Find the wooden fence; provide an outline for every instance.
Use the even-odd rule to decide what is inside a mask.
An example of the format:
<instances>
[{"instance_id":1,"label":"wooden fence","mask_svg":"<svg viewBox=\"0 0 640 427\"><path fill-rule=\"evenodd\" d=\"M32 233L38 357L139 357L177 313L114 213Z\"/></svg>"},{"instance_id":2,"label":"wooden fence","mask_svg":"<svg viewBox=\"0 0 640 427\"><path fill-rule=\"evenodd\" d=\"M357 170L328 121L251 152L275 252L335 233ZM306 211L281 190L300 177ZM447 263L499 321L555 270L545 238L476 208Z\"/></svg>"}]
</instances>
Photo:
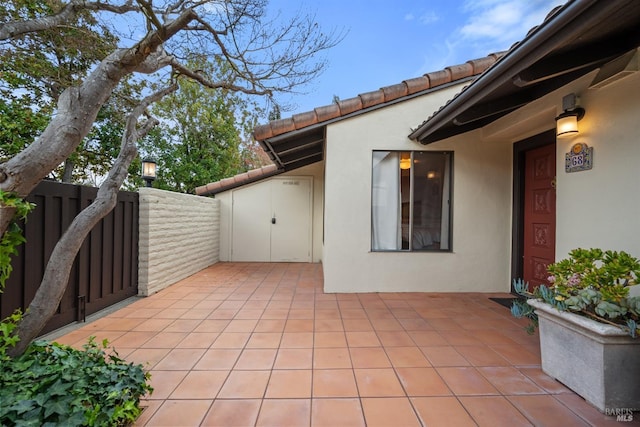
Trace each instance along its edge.
<instances>
[{"instance_id":1,"label":"wooden fence","mask_svg":"<svg viewBox=\"0 0 640 427\"><path fill-rule=\"evenodd\" d=\"M85 240L73 266L67 288L56 314L49 322L43 331L45 333L66 325L138 293L138 226L139 204L138 193L120 191L116 208L106 217L97 224ZM27 242L19 248L19 255L12 260L13 271L0 298L0 317L5 318L17 308L26 308L40 285L47 262L56 243L78 212L90 204L97 194L97 188L42 181L27 199L37 206L29 215L23 228Z\"/></svg>"}]
</instances>

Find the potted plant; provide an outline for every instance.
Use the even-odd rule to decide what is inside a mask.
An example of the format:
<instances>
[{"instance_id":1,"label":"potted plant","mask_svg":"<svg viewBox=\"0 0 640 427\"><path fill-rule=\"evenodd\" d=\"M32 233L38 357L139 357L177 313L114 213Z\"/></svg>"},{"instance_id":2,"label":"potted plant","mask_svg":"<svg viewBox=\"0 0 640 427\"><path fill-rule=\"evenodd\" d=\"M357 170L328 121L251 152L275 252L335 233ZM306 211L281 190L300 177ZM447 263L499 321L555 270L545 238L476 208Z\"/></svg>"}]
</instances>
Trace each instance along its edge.
<instances>
[{"instance_id":1,"label":"potted plant","mask_svg":"<svg viewBox=\"0 0 640 427\"><path fill-rule=\"evenodd\" d=\"M530 318L532 323L528 330L539 327L542 368L544 372L560 381L605 413L615 415L640 409L640 338L640 296L630 296L629 291L640 279L640 261L625 252L605 251L598 249L576 249L571 251L568 258L548 266L550 287L542 285L530 291L522 280L514 281L514 290L525 298L514 303L511 311L514 316Z\"/></svg>"}]
</instances>

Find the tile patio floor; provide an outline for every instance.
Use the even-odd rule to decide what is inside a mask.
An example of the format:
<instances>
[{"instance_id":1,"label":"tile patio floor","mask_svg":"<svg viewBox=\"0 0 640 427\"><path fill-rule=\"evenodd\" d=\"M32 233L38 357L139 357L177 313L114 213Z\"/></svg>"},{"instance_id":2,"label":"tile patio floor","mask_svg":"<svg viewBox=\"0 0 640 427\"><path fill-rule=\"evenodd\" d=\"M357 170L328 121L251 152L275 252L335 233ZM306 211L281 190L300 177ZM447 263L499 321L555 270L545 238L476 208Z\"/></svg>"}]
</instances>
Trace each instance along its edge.
<instances>
[{"instance_id":1,"label":"tile patio floor","mask_svg":"<svg viewBox=\"0 0 640 427\"><path fill-rule=\"evenodd\" d=\"M80 347L91 334L100 340L107 338L123 358L144 365L151 371L154 393L144 402L148 406L135 426L398 426L629 426L606 417L540 370L538 336L528 336L506 308L490 300L487 294L323 294L321 265L317 264L218 263L150 297L142 299L56 339Z\"/></svg>"}]
</instances>

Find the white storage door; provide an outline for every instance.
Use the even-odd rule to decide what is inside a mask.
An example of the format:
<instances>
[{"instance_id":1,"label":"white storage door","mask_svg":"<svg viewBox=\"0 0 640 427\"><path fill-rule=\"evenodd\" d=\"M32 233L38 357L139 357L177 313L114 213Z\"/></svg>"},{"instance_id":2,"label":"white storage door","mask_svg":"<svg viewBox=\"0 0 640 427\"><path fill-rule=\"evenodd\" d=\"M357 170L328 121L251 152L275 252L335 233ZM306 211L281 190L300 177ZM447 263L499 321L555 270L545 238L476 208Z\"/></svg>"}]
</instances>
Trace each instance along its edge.
<instances>
[{"instance_id":1,"label":"white storage door","mask_svg":"<svg viewBox=\"0 0 640 427\"><path fill-rule=\"evenodd\" d=\"M234 190L232 194L233 205L232 212L232 261L245 262L253 261L258 262L311 262L312 234L312 177L287 177L285 178L273 178L268 181Z\"/></svg>"},{"instance_id":2,"label":"white storage door","mask_svg":"<svg viewBox=\"0 0 640 427\"><path fill-rule=\"evenodd\" d=\"M294 177L289 179L272 179L272 205L274 224L271 225L271 262L311 262L311 180L307 178L300 178Z\"/></svg>"}]
</instances>

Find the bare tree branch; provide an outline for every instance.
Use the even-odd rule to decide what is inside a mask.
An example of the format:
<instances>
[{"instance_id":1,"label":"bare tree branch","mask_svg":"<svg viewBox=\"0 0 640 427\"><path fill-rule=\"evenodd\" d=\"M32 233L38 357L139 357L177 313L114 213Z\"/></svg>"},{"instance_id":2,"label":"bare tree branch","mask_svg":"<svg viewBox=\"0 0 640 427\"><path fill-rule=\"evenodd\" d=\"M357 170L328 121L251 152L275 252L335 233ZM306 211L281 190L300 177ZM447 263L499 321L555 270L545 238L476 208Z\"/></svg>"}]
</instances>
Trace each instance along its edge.
<instances>
[{"instance_id":1,"label":"bare tree branch","mask_svg":"<svg viewBox=\"0 0 640 427\"><path fill-rule=\"evenodd\" d=\"M83 10L96 11L106 11L118 14L139 11L138 7L132 5L130 0L122 5L117 6L101 2L88 2L81 0L72 0L61 9L57 14L41 18L22 21L11 21L0 25L0 41L16 37L26 33L47 30L66 23L70 21Z\"/></svg>"}]
</instances>

